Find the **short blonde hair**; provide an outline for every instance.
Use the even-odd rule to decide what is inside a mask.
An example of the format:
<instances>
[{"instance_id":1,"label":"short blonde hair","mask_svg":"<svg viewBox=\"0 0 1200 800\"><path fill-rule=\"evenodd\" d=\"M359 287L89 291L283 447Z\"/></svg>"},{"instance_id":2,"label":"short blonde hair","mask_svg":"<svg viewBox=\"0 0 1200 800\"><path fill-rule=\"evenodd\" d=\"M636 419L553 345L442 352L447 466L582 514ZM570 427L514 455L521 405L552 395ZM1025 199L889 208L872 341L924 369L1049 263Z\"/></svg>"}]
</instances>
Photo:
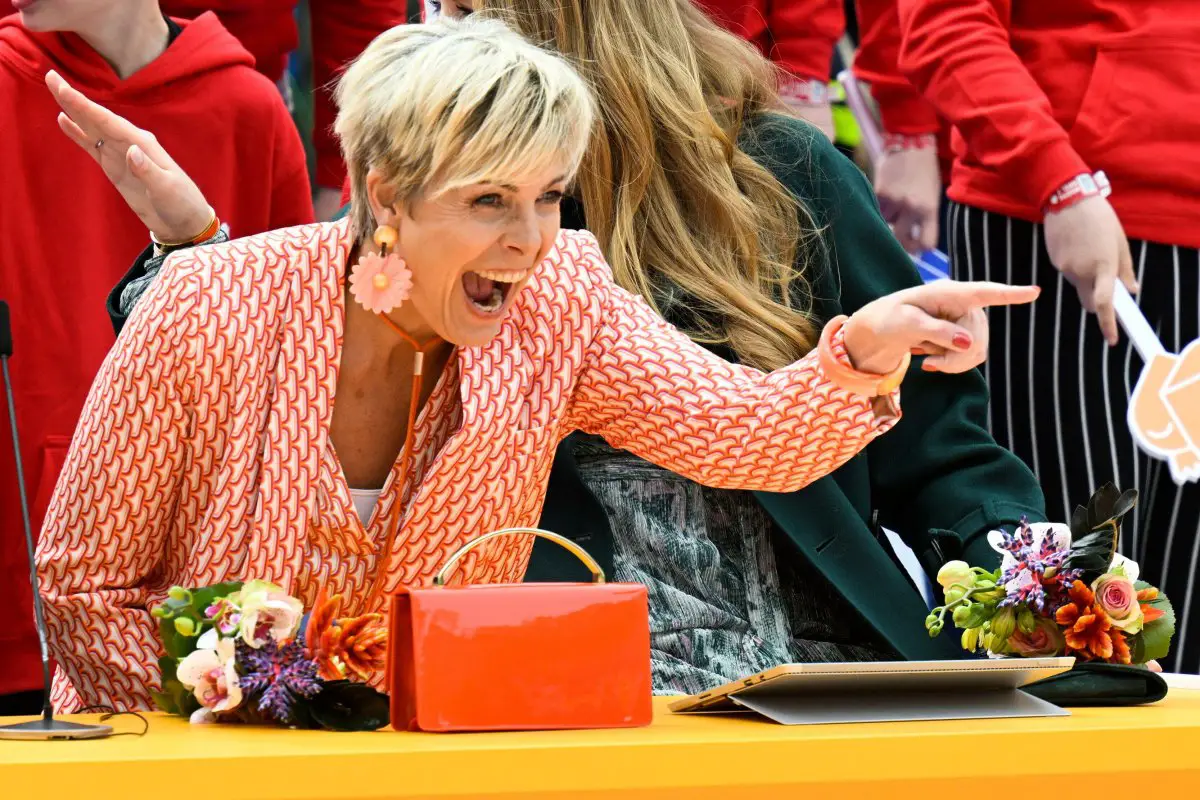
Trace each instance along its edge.
<instances>
[{"instance_id":1,"label":"short blonde hair","mask_svg":"<svg viewBox=\"0 0 1200 800\"><path fill-rule=\"evenodd\" d=\"M376 225L368 202L366 176L373 167L406 203L434 188L438 193L482 182L513 183L564 161L568 180L574 175L588 143L594 110L587 85L565 61L532 44L497 20L458 21L446 19L427 24L398 25L376 38L346 72L335 91L339 112L335 125L352 182L351 216L355 237L361 242L372 235Z\"/></svg>"}]
</instances>

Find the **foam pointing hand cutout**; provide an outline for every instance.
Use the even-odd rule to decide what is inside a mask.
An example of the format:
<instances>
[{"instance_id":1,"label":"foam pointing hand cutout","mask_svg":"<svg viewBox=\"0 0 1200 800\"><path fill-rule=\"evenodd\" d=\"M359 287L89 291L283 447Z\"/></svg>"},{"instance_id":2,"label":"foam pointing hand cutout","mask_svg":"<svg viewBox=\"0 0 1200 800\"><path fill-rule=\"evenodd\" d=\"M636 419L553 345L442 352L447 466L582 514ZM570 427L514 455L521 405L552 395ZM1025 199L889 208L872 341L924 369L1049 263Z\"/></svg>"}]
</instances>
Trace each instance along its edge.
<instances>
[{"instance_id":1,"label":"foam pointing hand cutout","mask_svg":"<svg viewBox=\"0 0 1200 800\"><path fill-rule=\"evenodd\" d=\"M1130 403L1127 421L1136 443L1151 456L1168 462L1172 478L1176 484L1200 481L1200 340L1190 342L1179 355L1167 352L1133 300L1118 281L1114 302L1119 320L1146 364L1139 378Z\"/></svg>"}]
</instances>

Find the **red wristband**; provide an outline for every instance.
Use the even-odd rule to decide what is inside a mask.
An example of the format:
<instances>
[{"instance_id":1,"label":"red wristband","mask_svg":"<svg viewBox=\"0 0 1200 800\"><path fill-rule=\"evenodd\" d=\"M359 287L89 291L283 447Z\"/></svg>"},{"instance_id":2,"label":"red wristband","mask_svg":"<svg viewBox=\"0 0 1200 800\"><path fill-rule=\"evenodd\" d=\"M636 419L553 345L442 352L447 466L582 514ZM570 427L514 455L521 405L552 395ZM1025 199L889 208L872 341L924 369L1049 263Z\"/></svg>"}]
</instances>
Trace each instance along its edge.
<instances>
[{"instance_id":1,"label":"red wristband","mask_svg":"<svg viewBox=\"0 0 1200 800\"><path fill-rule=\"evenodd\" d=\"M898 152L908 150L936 148L937 144L936 135L931 133L914 135L898 134L885 134L884 139L884 147L886 152Z\"/></svg>"},{"instance_id":2,"label":"red wristband","mask_svg":"<svg viewBox=\"0 0 1200 800\"><path fill-rule=\"evenodd\" d=\"M816 79L806 79L795 77L782 79L779 86L780 98L786 102L800 105L821 106L829 104L830 100L830 94L828 84Z\"/></svg>"},{"instance_id":3,"label":"red wristband","mask_svg":"<svg viewBox=\"0 0 1200 800\"><path fill-rule=\"evenodd\" d=\"M1093 175L1085 173L1078 175L1064 183L1059 189L1052 194L1043 210L1044 214L1054 213L1075 205L1091 197L1108 197L1111 193L1111 186L1104 172L1099 170Z\"/></svg>"}]
</instances>

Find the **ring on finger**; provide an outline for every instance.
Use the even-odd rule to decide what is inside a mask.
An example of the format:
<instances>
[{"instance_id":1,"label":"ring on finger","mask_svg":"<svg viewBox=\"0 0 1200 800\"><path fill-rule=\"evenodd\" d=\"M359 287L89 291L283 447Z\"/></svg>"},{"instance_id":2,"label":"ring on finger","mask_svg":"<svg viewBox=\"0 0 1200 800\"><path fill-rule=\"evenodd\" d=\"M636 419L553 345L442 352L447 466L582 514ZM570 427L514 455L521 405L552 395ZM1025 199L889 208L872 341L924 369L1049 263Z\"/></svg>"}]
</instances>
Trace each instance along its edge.
<instances>
[{"instance_id":1,"label":"ring on finger","mask_svg":"<svg viewBox=\"0 0 1200 800\"><path fill-rule=\"evenodd\" d=\"M97 150L98 149L102 148L104 144L104 140L102 138L97 140L94 146Z\"/></svg>"}]
</instances>

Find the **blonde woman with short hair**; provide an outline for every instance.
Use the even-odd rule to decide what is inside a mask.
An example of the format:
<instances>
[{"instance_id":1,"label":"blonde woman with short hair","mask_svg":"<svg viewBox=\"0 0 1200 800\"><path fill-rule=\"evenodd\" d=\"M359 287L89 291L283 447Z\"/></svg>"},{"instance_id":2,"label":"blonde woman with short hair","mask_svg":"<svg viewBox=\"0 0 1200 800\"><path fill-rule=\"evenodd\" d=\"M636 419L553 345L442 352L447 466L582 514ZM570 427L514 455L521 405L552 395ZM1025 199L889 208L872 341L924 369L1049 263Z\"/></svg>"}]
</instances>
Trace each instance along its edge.
<instances>
[{"instance_id":1,"label":"blonde woman with short hair","mask_svg":"<svg viewBox=\"0 0 1200 800\"><path fill-rule=\"evenodd\" d=\"M340 83L338 124L354 186L349 218L188 250L171 257L136 309L95 383L49 512L39 551L54 656L61 666L53 698L60 709L105 703L119 709L148 707L158 649L148 609L169 587L255 577L283 584L308 605L321 585L350 597L349 614L378 609L397 587L426 583L452 550L489 530L536 524L555 447L570 431L585 430L702 484L790 492L831 471L895 423L898 380L912 350L938 348L946 371L970 369L978 362L980 306L1033 300L1027 288L965 284L918 288L881 300L824 328L818 352L769 373L723 362L671 327L635 296L617 287L594 236L559 229L559 202L586 148L595 111L585 84L563 60L533 46L497 22L445 23L394 28L374 41ZM514 539L466 560L460 575L471 581L517 581L525 570L530 543ZM68 87L58 93L86 136L96 120ZM108 141L151 143L145 135L107 116ZM185 239L195 231L154 230L159 242Z\"/></svg>"}]
</instances>

